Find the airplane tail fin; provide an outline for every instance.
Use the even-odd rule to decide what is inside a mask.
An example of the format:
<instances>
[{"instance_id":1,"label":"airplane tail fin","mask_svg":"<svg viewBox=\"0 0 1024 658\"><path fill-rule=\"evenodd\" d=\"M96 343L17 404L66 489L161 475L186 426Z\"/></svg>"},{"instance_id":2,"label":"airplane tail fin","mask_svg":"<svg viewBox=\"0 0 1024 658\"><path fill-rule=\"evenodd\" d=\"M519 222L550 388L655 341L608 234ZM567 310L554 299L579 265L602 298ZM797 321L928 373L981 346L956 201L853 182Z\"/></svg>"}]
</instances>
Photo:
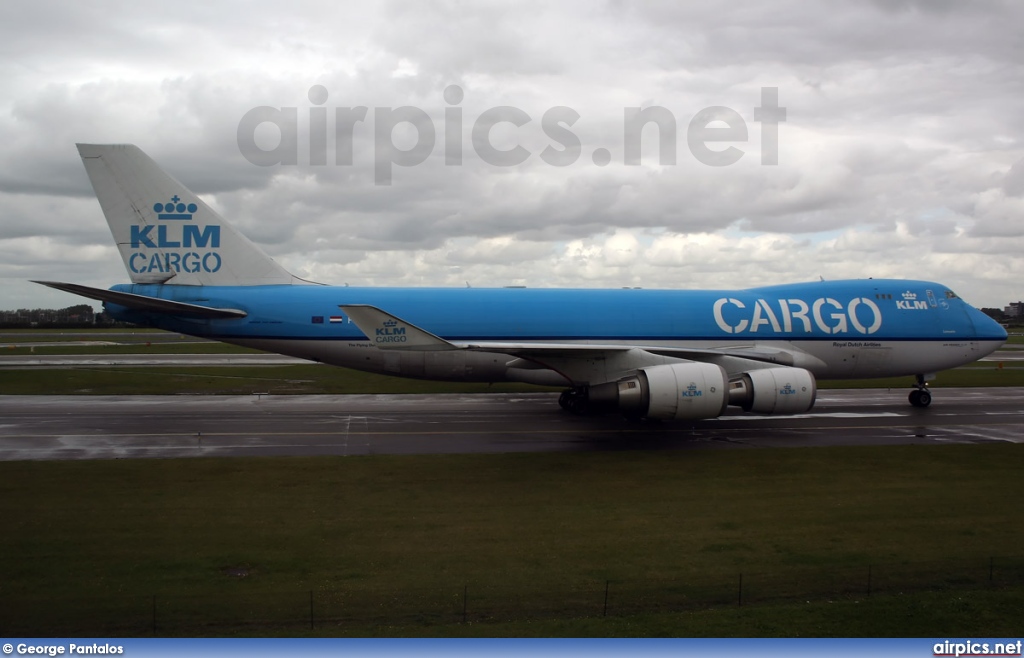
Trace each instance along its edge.
<instances>
[{"instance_id":1,"label":"airplane tail fin","mask_svg":"<svg viewBox=\"0 0 1024 658\"><path fill-rule=\"evenodd\" d=\"M133 283L162 283L184 285L252 285L306 283L289 273L228 223L201 199L162 169L136 146L78 144L78 149L95 192Z\"/></svg>"}]
</instances>

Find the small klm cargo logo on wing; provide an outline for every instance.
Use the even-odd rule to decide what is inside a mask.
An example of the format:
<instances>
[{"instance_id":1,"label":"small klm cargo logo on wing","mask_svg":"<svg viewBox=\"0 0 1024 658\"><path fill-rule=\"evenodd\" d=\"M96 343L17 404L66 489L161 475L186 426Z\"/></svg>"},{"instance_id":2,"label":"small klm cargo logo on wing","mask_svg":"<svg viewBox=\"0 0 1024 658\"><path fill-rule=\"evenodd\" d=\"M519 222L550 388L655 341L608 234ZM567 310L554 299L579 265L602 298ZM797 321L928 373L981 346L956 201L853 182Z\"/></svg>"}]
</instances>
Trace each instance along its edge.
<instances>
[{"instance_id":1,"label":"small klm cargo logo on wing","mask_svg":"<svg viewBox=\"0 0 1024 658\"><path fill-rule=\"evenodd\" d=\"M929 304L925 301L918 301L916 292L907 291L902 294L902 300L897 300L896 305L898 309L907 310L926 310Z\"/></svg>"},{"instance_id":2,"label":"small klm cargo logo on wing","mask_svg":"<svg viewBox=\"0 0 1024 658\"><path fill-rule=\"evenodd\" d=\"M382 324L382 328L376 328L375 333L375 343L403 343L407 341L406 331L406 327L399 327L395 320L385 320Z\"/></svg>"}]
</instances>

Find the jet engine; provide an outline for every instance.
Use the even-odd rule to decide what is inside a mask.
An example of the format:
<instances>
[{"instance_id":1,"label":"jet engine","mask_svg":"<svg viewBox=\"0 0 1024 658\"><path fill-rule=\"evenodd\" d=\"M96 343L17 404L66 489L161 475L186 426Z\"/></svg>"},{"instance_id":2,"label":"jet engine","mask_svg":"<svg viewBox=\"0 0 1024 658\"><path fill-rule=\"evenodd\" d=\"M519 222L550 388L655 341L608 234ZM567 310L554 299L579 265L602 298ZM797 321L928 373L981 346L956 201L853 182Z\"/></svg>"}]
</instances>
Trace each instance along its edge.
<instances>
[{"instance_id":1,"label":"jet engine","mask_svg":"<svg viewBox=\"0 0 1024 658\"><path fill-rule=\"evenodd\" d=\"M816 382L813 374L804 369L788 367L778 367L755 370L744 373L729 382L729 405L740 406L743 410L763 414L797 414L807 412L813 407L816 397Z\"/></svg>"},{"instance_id":2,"label":"jet engine","mask_svg":"<svg viewBox=\"0 0 1024 658\"><path fill-rule=\"evenodd\" d=\"M693 420L719 417L730 404L761 414L792 414L806 412L813 406L816 394L815 378L808 370L789 367L767 368L746 372L731 380L720 366L708 363L692 362L653 366L639 369L636 374L616 381L592 386L586 391L586 407L592 410L603 408L617 409L628 417L670 420Z\"/></svg>"},{"instance_id":3,"label":"jet engine","mask_svg":"<svg viewBox=\"0 0 1024 658\"><path fill-rule=\"evenodd\" d=\"M696 362L653 366L640 369L636 374L614 382L591 386L588 395L590 405L617 407L626 417L665 419L684 419L691 420L717 417L724 411L728 402L728 381L724 369L714 364Z\"/></svg>"}]
</instances>

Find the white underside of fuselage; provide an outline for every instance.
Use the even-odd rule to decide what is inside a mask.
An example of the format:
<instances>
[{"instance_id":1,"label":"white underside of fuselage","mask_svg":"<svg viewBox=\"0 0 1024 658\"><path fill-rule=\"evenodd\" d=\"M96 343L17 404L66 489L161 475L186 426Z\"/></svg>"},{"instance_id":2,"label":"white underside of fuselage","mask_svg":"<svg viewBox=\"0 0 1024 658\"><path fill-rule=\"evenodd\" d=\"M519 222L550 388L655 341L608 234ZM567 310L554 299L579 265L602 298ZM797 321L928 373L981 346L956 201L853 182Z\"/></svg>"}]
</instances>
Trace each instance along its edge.
<instances>
[{"instance_id":1,"label":"white underside of fuselage","mask_svg":"<svg viewBox=\"0 0 1024 658\"><path fill-rule=\"evenodd\" d=\"M521 359L509 354L466 350L442 351L415 351L381 350L366 341L271 339L230 339L235 344L337 366L390 375L433 380L489 382L514 381L558 386L602 383L624 376L641 367L691 360L715 362L724 367L730 376L754 369L782 365L805 368L818 379L860 379L933 373L971 363L998 349L1003 341L930 340L926 341L853 341L849 340L763 341L739 344L704 341L657 341L629 351L595 358L593 353L576 358ZM733 354L744 349L778 350L785 360L774 363L729 356L687 359L654 355L644 351L642 347L729 351Z\"/></svg>"}]
</instances>

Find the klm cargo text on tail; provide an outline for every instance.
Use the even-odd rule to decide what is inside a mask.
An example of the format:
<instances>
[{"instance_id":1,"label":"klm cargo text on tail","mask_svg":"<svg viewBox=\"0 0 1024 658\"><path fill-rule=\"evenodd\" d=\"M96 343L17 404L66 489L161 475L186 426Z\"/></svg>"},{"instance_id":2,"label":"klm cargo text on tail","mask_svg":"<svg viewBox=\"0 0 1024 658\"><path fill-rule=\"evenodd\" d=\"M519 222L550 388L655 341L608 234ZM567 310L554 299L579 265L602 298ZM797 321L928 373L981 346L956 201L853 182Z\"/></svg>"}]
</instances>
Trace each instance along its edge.
<instances>
[{"instance_id":1,"label":"klm cargo text on tail","mask_svg":"<svg viewBox=\"0 0 1024 658\"><path fill-rule=\"evenodd\" d=\"M139 273L217 272L222 266L221 255L215 250L220 248L220 225L202 225L177 222L192 222L199 207L194 203L184 204L176 194L166 203L155 203L153 209L161 223L156 225L131 225L130 244L133 251L128 260L128 265L132 272ZM194 251L162 251L167 249L191 249Z\"/></svg>"}]
</instances>

